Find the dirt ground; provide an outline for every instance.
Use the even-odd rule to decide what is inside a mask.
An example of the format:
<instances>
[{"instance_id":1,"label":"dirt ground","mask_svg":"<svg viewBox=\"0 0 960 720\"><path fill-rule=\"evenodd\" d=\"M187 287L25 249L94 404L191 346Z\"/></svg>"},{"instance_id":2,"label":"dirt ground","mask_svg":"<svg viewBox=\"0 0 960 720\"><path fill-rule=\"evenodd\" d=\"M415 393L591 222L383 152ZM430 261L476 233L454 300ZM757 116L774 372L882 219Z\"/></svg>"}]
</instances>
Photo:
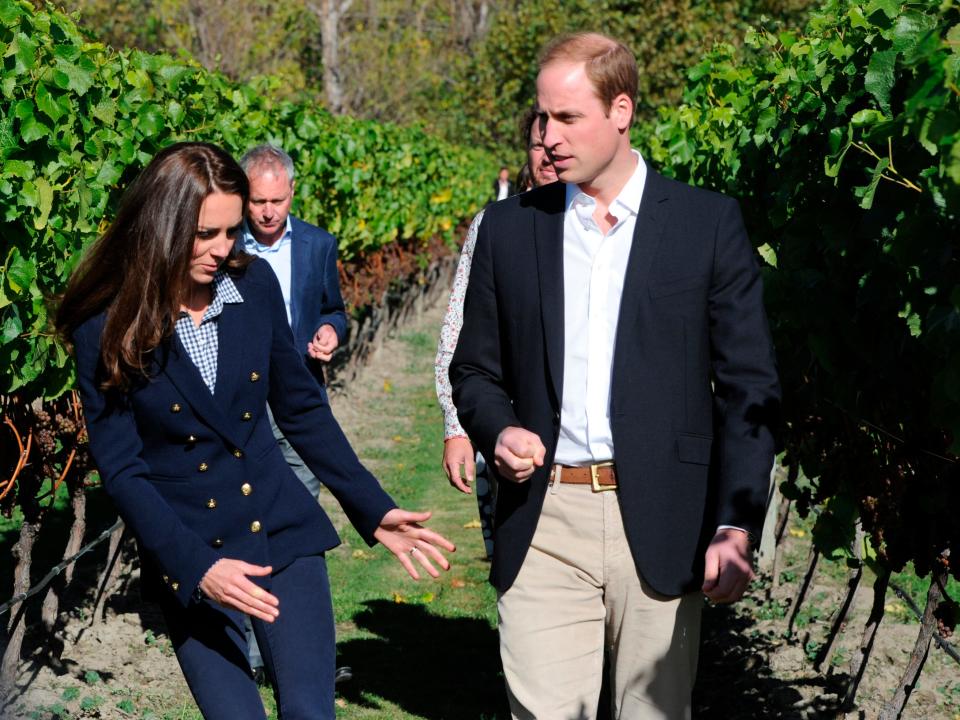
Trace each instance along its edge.
<instances>
[{"instance_id":1,"label":"dirt ground","mask_svg":"<svg viewBox=\"0 0 960 720\"><path fill-rule=\"evenodd\" d=\"M746 599L734 607L706 607L698 684L695 693L695 717L740 719L769 718L873 718L891 694L902 673L919 627L892 593L859 696L859 708L845 716L837 710L851 654L858 643L871 598L868 580L864 582L852 620L824 674L813 671L811 658L828 629L845 584L844 569L828 566L821 569L798 619L795 637L785 639L786 610L802 574L810 540L801 523L792 521L783 554L782 577L788 581L771 591L769 578L755 585ZM90 627L91 594L66 599L65 625L51 642L35 624L29 630L16 686L0 709L0 717L12 719L77 718L175 720L198 717L156 612L139 602L135 571L108 603L105 623ZM348 436L361 448L375 448L377 439L363 436L365 398L382 391L386 382L415 382L392 370L407 363L412 345L389 338L357 379L331 402ZM923 673L902 717L920 720L960 720L960 666L940 650L932 649ZM437 332L443 308L434 307L410 319L403 331ZM76 585L92 587L96 578L81 575ZM459 718L476 718L467 707Z\"/></svg>"}]
</instances>

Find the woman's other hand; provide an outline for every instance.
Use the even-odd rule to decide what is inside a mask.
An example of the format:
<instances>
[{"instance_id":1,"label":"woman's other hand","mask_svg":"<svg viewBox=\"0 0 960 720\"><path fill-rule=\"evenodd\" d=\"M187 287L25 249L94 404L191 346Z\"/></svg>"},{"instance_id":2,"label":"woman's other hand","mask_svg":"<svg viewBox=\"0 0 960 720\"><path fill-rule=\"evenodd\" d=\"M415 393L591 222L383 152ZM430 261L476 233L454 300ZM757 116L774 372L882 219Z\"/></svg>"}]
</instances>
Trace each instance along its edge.
<instances>
[{"instance_id":1,"label":"woman's other hand","mask_svg":"<svg viewBox=\"0 0 960 720\"><path fill-rule=\"evenodd\" d=\"M439 572L434 566L434 562L444 570L448 570L450 565L440 549L453 553L456 549L454 544L438 533L420 525L431 517L431 512L414 512L395 508L384 516L374 534L375 538L394 554L412 578L418 580L420 576L413 562L414 558L432 577L439 577Z\"/></svg>"},{"instance_id":2,"label":"woman's other hand","mask_svg":"<svg viewBox=\"0 0 960 720\"><path fill-rule=\"evenodd\" d=\"M206 573L200 583L200 589L205 595L224 607L235 609L267 622L273 622L279 614L279 600L273 595L249 580L247 576L266 576L271 574L272 567L257 566L235 559L221 558Z\"/></svg>"},{"instance_id":3,"label":"woman's other hand","mask_svg":"<svg viewBox=\"0 0 960 720\"><path fill-rule=\"evenodd\" d=\"M452 486L464 493L468 494L472 493L471 485L475 478L476 467L475 462L475 451L469 439L465 437L452 437L445 440L442 463L442 468Z\"/></svg>"}]
</instances>

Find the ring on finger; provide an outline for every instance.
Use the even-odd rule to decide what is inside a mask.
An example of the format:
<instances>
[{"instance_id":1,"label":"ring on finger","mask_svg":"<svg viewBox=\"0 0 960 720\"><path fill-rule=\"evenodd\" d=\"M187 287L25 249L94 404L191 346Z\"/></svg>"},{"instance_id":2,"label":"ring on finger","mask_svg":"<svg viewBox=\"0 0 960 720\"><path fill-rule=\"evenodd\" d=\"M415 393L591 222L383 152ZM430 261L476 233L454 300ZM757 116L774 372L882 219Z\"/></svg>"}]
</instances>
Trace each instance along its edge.
<instances>
[{"instance_id":1,"label":"ring on finger","mask_svg":"<svg viewBox=\"0 0 960 720\"><path fill-rule=\"evenodd\" d=\"M413 546L408 552L412 555L420 549L416 546Z\"/></svg>"}]
</instances>

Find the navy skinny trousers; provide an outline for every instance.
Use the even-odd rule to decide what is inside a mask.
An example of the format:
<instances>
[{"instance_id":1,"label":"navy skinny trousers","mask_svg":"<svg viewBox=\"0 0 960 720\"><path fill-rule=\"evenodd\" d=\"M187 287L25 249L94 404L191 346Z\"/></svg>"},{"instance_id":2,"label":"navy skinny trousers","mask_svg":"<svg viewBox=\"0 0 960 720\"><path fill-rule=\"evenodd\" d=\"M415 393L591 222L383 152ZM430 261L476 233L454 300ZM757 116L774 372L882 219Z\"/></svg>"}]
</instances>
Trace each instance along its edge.
<instances>
[{"instance_id":1,"label":"navy skinny trousers","mask_svg":"<svg viewBox=\"0 0 960 720\"><path fill-rule=\"evenodd\" d=\"M253 628L263 656L264 666L273 688L280 720L334 720L335 631L325 559L322 555L301 558L273 575L271 592L279 598L279 616L272 624L252 618ZM205 720L264 720L265 712L248 662L243 613L226 609L206 599L183 609L172 600L161 604L175 652L190 689Z\"/></svg>"}]
</instances>

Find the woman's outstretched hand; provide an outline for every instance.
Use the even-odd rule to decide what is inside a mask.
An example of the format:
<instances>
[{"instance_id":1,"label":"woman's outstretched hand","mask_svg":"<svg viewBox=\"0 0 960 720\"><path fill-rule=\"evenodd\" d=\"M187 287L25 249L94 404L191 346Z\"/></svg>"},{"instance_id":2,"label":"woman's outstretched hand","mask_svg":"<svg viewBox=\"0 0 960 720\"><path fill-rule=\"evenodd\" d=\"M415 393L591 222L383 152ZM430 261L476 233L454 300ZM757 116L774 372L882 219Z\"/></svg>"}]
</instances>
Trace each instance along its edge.
<instances>
[{"instance_id":1,"label":"woman's outstretched hand","mask_svg":"<svg viewBox=\"0 0 960 720\"><path fill-rule=\"evenodd\" d=\"M454 544L438 533L420 525L431 517L431 512L414 512L395 508L384 516L374 534L376 539L394 554L412 578L418 580L420 576L413 562L414 558L432 577L439 577L439 572L434 566L434 562L444 570L448 570L450 565L440 549L453 553L456 549Z\"/></svg>"},{"instance_id":2,"label":"woman's outstretched hand","mask_svg":"<svg viewBox=\"0 0 960 720\"><path fill-rule=\"evenodd\" d=\"M200 582L200 589L205 595L224 607L235 609L268 622L273 622L279 614L279 601L275 596L250 581L247 576L268 576L273 568L254 565L235 559L221 558L209 569Z\"/></svg>"}]
</instances>

